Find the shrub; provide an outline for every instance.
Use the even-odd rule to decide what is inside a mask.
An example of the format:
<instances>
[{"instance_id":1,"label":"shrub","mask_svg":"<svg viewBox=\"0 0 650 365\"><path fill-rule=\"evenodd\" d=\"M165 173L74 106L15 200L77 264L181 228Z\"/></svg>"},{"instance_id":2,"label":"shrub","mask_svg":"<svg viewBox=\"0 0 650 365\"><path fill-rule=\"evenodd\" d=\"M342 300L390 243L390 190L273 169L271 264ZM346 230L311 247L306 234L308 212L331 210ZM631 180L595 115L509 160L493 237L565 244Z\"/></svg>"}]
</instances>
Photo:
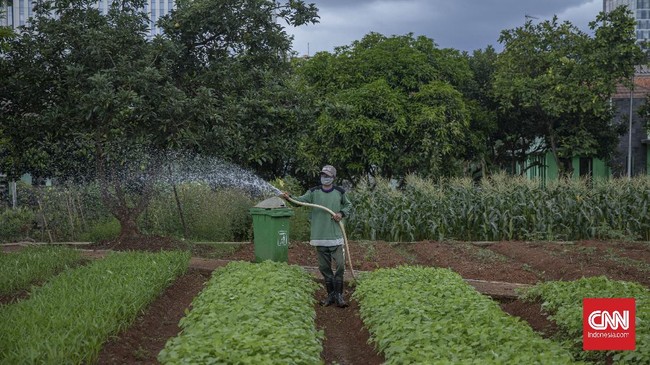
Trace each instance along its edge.
<instances>
[{"instance_id":1,"label":"shrub","mask_svg":"<svg viewBox=\"0 0 650 365\"><path fill-rule=\"evenodd\" d=\"M120 223L114 218L103 221L100 221L91 225L85 232L80 233L79 238L81 241L85 241L94 242L105 240L112 240L118 237L121 229Z\"/></svg>"},{"instance_id":2,"label":"shrub","mask_svg":"<svg viewBox=\"0 0 650 365\"><path fill-rule=\"evenodd\" d=\"M0 241L8 242L10 241L23 239L29 237L32 233L35 220L35 214L30 209L22 207L15 209L5 209L0 212Z\"/></svg>"}]
</instances>

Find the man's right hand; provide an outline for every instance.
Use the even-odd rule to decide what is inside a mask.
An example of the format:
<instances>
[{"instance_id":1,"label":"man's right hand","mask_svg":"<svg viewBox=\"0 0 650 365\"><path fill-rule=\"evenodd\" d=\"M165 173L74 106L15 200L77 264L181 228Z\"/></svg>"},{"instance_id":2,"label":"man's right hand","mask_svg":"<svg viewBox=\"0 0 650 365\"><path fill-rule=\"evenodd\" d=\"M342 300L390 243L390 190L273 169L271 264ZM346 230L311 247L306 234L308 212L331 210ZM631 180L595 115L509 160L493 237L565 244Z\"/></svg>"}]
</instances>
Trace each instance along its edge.
<instances>
[{"instance_id":1,"label":"man's right hand","mask_svg":"<svg viewBox=\"0 0 650 365\"><path fill-rule=\"evenodd\" d=\"M282 192L279 196L284 199L287 200L288 200L290 196L288 192Z\"/></svg>"}]
</instances>

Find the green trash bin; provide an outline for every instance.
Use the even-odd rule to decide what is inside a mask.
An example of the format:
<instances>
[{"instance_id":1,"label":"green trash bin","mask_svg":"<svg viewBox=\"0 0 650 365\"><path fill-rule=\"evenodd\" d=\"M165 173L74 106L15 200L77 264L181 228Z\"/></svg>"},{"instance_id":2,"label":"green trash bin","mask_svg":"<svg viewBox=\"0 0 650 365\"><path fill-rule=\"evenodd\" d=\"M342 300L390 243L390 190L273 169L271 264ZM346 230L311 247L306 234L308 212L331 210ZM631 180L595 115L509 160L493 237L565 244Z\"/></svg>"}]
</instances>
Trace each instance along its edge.
<instances>
[{"instance_id":1,"label":"green trash bin","mask_svg":"<svg viewBox=\"0 0 650 365\"><path fill-rule=\"evenodd\" d=\"M278 197L275 197L264 200L249 210L253 220L253 232L255 260L257 262L268 260L279 262L288 262L289 228L289 218L294 215L293 209L287 207L284 201Z\"/></svg>"}]
</instances>

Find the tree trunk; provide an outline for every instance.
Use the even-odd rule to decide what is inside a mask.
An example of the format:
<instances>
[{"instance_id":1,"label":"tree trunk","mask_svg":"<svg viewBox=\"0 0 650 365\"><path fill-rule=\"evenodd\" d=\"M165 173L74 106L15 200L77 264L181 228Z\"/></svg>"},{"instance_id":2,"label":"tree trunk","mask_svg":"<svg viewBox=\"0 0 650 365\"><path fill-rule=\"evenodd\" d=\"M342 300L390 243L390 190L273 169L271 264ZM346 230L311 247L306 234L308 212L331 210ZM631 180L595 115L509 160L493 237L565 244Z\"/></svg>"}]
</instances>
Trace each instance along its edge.
<instances>
[{"instance_id":1,"label":"tree trunk","mask_svg":"<svg viewBox=\"0 0 650 365\"><path fill-rule=\"evenodd\" d=\"M141 234L137 226L136 219L138 217L128 213L123 215L116 217L120 223L121 227L119 238L120 241L125 240L131 240L137 238L141 236Z\"/></svg>"},{"instance_id":2,"label":"tree trunk","mask_svg":"<svg viewBox=\"0 0 650 365\"><path fill-rule=\"evenodd\" d=\"M119 236L120 240L136 238L142 236L135 221L148 205L153 193L155 179L159 172L160 164L150 164L142 175L134 178L144 182L140 191L136 193L129 193L125 187L127 185L123 178L117 174L117 167L108 162L101 145L97 143L96 148L96 164L101 196L102 201L111 213L120 222L121 230Z\"/></svg>"},{"instance_id":3,"label":"tree trunk","mask_svg":"<svg viewBox=\"0 0 650 365\"><path fill-rule=\"evenodd\" d=\"M549 128L549 138L551 147L551 151L552 153L558 169L558 180L562 179L564 177L565 173L565 167L563 163L563 162L558 155L558 152L556 143L553 132L552 125L550 125Z\"/></svg>"},{"instance_id":4,"label":"tree trunk","mask_svg":"<svg viewBox=\"0 0 650 365\"><path fill-rule=\"evenodd\" d=\"M179 214L183 229L183 237L186 239L190 238L189 237L189 231L184 218L184 214L182 206L177 190L176 184L173 180L171 165L169 165L169 176L172 180L172 186L176 204Z\"/></svg>"}]
</instances>

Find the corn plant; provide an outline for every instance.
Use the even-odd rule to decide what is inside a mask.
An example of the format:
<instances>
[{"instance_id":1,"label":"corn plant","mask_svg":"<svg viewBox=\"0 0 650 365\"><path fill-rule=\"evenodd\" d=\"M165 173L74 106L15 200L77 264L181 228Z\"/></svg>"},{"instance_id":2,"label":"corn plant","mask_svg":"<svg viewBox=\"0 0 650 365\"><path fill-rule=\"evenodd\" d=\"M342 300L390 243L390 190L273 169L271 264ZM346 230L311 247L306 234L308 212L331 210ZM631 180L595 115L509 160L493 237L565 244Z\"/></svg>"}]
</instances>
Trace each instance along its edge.
<instances>
[{"instance_id":1,"label":"corn plant","mask_svg":"<svg viewBox=\"0 0 650 365\"><path fill-rule=\"evenodd\" d=\"M541 188L537 182L510 176L496 175L477 186L469 179L449 179L436 182L411 176L407 177L405 186L398 189L385 180L378 180L374 184L362 183L350 196L355 209L347 224L351 238L394 241L409 241L430 239L483 240L566 240L589 239L650 239L650 178L625 179L608 181L563 181L551 183Z\"/></svg>"},{"instance_id":2,"label":"corn plant","mask_svg":"<svg viewBox=\"0 0 650 365\"><path fill-rule=\"evenodd\" d=\"M78 251L73 249L62 247L28 247L16 253L0 255L0 294L9 294L18 290L27 289L31 284L48 279L53 275L71 266L80 261L81 257Z\"/></svg>"},{"instance_id":3,"label":"corn plant","mask_svg":"<svg viewBox=\"0 0 650 365\"><path fill-rule=\"evenodd\" d=\"M0 307L0 364L86 364L94 362L103 343L111 336L127 328L140 312L144 308L181 274L188 269L189 252L163 252L157 253L114 253L106 258L73 270L67 270L33 292L29 299L13 304Z\"/></svg>"}]
</instances>

